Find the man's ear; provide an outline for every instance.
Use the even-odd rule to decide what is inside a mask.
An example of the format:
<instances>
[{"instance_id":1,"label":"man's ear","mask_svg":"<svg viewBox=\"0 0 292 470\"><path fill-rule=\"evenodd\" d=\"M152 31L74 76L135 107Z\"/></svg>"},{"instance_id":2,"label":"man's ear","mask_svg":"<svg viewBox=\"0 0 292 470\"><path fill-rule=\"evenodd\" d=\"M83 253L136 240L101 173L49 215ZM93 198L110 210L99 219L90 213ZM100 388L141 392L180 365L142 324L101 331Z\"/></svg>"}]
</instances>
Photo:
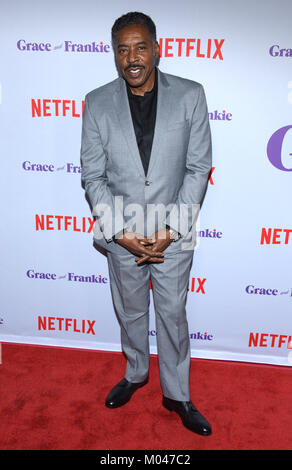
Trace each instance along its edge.
<instances>
[{"instance_id":1,"label":"man's ear","mask_svg":"<svg viewBox=\"0 0 292 470\"><path fill-rule=\"evenodd\" d=\"M156 40L154 50L154 54L157 60L158 59L160 58L160 47L157 41Z\"/></svg>"}]
</instances>

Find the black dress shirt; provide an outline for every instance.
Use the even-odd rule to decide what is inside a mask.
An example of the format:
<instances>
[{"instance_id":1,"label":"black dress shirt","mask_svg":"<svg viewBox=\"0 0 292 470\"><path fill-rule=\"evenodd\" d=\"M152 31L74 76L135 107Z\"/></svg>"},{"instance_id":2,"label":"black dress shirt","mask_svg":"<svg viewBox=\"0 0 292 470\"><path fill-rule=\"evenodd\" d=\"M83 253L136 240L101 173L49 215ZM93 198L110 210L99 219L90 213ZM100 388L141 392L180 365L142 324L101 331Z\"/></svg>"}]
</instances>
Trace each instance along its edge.
<instances>
[{"instance_id":1,"label":"black dress shirt","mask_svg":"<svg viewBox=\"0 0 292 470\"><path fill-rule=\"evenodd\" d=\"M147 92L142 96L132 94L130 88L127 83L127 89L129 102L134 129L142 163L146 177L147 174L153 141L156 117L157 103L157 92L158 86L157 73L157 69L155 69L155 80L153 89L149 92Z\"/></svg>"}]
</instances>

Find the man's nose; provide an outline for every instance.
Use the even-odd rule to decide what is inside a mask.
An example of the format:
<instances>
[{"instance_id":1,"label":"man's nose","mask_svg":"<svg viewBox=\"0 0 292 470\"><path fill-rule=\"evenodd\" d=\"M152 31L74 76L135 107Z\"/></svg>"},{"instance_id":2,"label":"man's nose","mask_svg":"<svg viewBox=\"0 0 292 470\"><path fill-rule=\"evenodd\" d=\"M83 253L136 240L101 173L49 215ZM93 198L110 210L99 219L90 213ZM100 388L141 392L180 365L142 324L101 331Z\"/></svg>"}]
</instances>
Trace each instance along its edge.
<instances>
[{"instance_id":1,"label":"man's nose","mask_svg":"<svg viewBox=\"0 0 292 470\"><path fill-rule=\"evenodd\" d=\"M133 63L137 61L137 52L135 48L130 48L128 53L127 58L128 63Z\"/></svg>"}]
</instances>

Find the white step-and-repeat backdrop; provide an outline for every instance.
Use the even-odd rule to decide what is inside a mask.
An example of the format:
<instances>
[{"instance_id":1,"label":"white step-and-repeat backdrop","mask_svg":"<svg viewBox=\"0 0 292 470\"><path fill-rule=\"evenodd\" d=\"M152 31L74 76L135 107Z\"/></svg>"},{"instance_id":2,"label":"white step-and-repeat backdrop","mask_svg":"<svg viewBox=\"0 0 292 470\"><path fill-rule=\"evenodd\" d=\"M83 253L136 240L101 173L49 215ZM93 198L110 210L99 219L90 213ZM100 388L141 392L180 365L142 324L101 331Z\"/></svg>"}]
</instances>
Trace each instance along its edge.
<instances>
[{"instance_id":1,"label":"white step-and-repeat backdrop","mask_svg":"<svg viewBox=\"0 0 292 470\"><path fill-rule=\"evenodd\" d=\"M200 243L196 251L190 279L187 306L192 353L193 357L292 365L292 249L292 73L291 0L270 1L184 0L177 2L149 0L144 11L155 20L161 51L160 70L203 83L206 92L213 139L213 166L200 223ZM0 75L1 157L1 282L0 341L110 350L120 350L120 332L112 305L106 258L92 246L93 223L80 181L80 146L83 100L87 92L117 77L109 32L115 19L127 11L140 10L136 2L128 0L38 1L3 0L0 7L1 63ZM155 325L152 299L149 337L152 353L156 352Z\"/></svg>"}]
</instances>

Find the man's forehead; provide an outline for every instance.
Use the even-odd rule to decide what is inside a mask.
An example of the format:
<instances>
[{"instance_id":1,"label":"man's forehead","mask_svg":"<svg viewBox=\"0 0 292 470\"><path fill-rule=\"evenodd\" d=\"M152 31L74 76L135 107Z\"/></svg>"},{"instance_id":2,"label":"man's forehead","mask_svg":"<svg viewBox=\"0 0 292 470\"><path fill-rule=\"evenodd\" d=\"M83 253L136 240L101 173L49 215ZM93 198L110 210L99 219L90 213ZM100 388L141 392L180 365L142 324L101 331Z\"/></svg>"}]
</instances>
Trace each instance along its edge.
<instances>
[{"instance_id":1,"label":"man's forehead","mask_svg":"<svg viewBox=\"0 0 292 470\"><path fill-rule=\"evenodd\" d=\"M117 33L118 45L122 42L129 41L134 41L138 42L145 41L143 42L150 41L151 41L151 38L149 32L145 26L138 24L134 24L136 25L130 25L123 28Z\"/></svg>"}]
</instances>

